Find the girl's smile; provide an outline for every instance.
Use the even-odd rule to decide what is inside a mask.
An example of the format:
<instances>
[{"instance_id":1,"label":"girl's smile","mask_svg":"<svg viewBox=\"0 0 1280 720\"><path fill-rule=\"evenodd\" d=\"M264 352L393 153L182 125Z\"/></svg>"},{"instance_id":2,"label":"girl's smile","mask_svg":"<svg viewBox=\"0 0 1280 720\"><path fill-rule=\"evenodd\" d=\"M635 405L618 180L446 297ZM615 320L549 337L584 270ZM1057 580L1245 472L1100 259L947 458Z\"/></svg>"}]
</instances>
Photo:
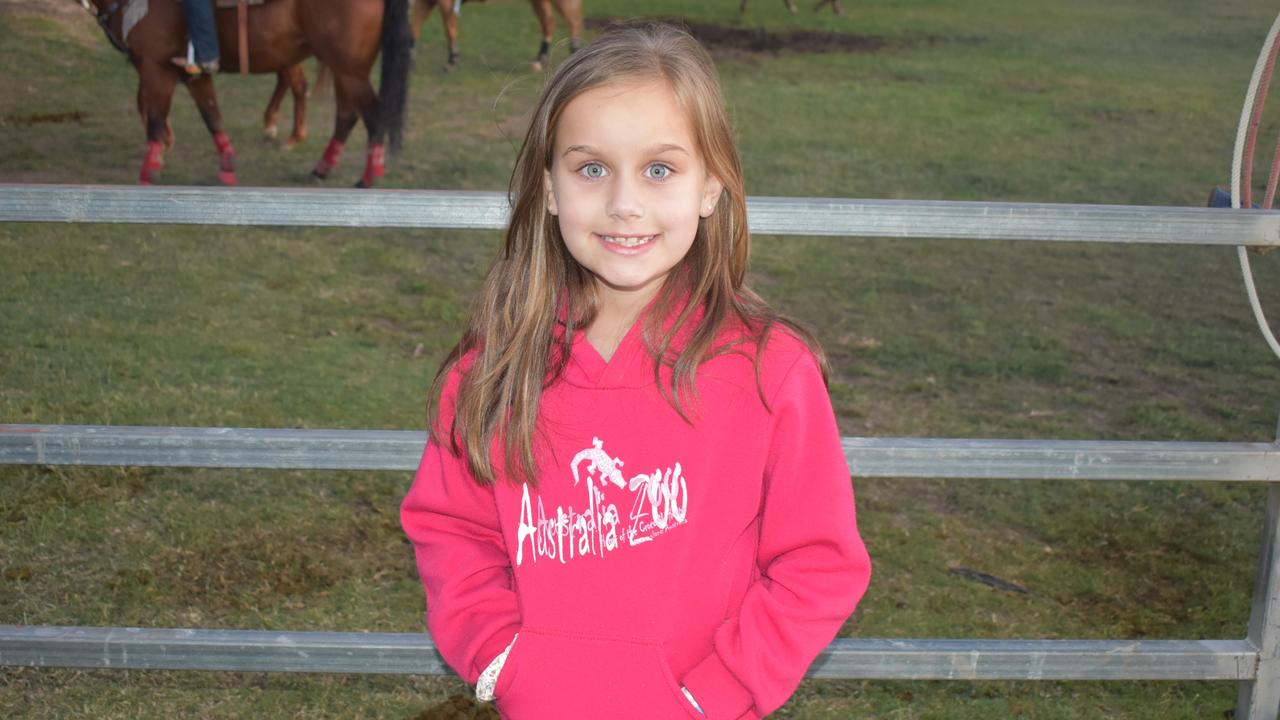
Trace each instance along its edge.
<instances>
[{"instance_id":1,"label":"girl's smile","mask_svg":"<svg viewBox=\"0 0 1280 720\"><path fill-rule=\"evenodd\" d=\"M599 311L605 316L636 311L654 297L670 272L684 258L697 235L701 217L709 216L722 190L721 182L707 171L693 128L669 84L661 79L608 84L582 92L565 106L555 130L551 167L546 172L549 211L556 216L564 243L575 260L594 275L599 293Z\"/></svg>"},{"instance_id":2,"label":"girl's smile","mask_svg":"<svg viewBox=\"0 0 1280 720\"><path fill-rule=\"evenodd\" d=\"M646 235L633 235L614 234L610 235L594 235L611 251L626 255L637 255L650 247L660 237L656 234Z\"/></svg>"}]
</instances>

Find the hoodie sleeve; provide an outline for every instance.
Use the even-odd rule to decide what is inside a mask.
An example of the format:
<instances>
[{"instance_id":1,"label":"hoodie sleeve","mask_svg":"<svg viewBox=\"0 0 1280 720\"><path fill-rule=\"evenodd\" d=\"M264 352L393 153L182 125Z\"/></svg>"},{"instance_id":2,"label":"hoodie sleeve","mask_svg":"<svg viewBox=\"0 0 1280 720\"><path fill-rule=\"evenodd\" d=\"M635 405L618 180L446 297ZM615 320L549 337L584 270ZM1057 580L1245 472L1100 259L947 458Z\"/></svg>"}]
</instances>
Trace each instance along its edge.
<instances>
[{"instance_id":1,"label":"hoodie sleeve","mask_svg":"<svg viewBox=\"0 0 1280 720\"><path fill-rule=\"evenodd\" d=\"M428 629L442 657L466 682L474 684L485 667L511 642L521 623L518 603L513 587L511 565L502 534L492 486L477 483L469 471L464 456L455 456L449 449L429 440L411 487L401 506L401 524L414 546L417 565L426 594ZM456 368L443 387L437 423L447 433L451 424L459 376Z\"/></svg>"},{"instance_id":2,"label":"hoodie sleeve","mask_svg":"<svg viewBox=\"0 0 1280 720\"><path fill-rule=\"evenodd\" d=\"M871 570L868 554L857 531L852 486L831 404L816 359L806 349L787 371L770 401L769 452L765 467L757 564L761 574L746 592L738 613L722 624L714 634L714 650L687 673L683 682L710 720L738 718L750 711L762 716L780 707L792 695L812 661L831 642L866 590Z\"/></svg>"}]
</instances>

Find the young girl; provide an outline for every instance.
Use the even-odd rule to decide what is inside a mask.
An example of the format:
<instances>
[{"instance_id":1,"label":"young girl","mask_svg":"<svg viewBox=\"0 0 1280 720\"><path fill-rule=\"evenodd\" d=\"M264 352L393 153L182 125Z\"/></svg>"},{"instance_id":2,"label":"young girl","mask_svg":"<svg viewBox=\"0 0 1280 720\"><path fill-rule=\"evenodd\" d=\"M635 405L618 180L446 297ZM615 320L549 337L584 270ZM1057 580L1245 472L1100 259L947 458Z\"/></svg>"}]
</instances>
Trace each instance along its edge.
<instances>
[{"instance_id":1,"label":"young girl","mask_svg":"<svg viewBox=\"0 0 1280 720\"><path fill-rule=\"evenodd\" d=\"M440 652L458 674L509 718L757 718L781 706L853 610L869 582L870 562L856 529L850 478L826 388L824 362L813 338L778 316L745 285L749 239L741 168L710 56L687 34L668 26L635 26L609 31L565 62L548 81L534 113L512 180L513 213L503 248L487 277L464 336L437 374L431 438L401 512L426 590L428 627Z\"/></svg>"}]
</instances>

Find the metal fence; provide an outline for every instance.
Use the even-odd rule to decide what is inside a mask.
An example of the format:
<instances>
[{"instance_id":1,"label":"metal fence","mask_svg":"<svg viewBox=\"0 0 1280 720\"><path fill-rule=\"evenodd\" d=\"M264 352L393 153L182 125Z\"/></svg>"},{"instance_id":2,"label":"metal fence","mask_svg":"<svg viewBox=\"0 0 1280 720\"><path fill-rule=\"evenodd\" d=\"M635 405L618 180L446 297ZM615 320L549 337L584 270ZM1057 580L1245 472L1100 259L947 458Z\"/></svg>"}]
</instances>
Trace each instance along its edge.
<instances>
[{"instance_id":1,"label":"metal fence","mask_svg":"<svg viewBox=\"0 0 1280 720\"><path fill-rule=\"evenodd\" d=\"M1280 443L1229 443L873 438L843 438L845 457L858 477L1268 482L1267 506L1247 637L1233 640L1102 640L836 639L808 671L813 678L1073 680L1230 680L1241 684L1236 718L1275 719L1280 712ZM759 234L1280 246L1280 212L1189 208L752 197L748 204L752 231ZM21 186L0 184L0 222L146 223L339 227L502 228L508 212L504 194L476 192ZM0 666L436 674L449 672L426 634L295 632L0 625ZM421 432L385 431L23 425L0 425L0 464L413 470L426 437Z\"/></svg>"}]
</instances>

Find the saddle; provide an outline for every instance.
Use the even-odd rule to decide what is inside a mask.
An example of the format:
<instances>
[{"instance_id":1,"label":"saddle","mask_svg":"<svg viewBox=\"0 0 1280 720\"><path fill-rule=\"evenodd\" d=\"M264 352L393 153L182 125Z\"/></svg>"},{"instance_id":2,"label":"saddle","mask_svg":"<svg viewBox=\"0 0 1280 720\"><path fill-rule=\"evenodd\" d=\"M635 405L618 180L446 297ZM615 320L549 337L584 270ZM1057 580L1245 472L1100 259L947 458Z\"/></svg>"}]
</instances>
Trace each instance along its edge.
<instances>
[{"instance_id":1,"label":"saddle","mask_svg":"<svg viewBox=\"0 0 1280 720\"><path fill-rule=\"evenodd\" d=\"M264 4L268 0L215 0L215 9L228 9L233 8L237 9L238 47L240 75L248 74L249 69L248 54L247 19L247 7Z\"/></svg>"}]
</instances>

